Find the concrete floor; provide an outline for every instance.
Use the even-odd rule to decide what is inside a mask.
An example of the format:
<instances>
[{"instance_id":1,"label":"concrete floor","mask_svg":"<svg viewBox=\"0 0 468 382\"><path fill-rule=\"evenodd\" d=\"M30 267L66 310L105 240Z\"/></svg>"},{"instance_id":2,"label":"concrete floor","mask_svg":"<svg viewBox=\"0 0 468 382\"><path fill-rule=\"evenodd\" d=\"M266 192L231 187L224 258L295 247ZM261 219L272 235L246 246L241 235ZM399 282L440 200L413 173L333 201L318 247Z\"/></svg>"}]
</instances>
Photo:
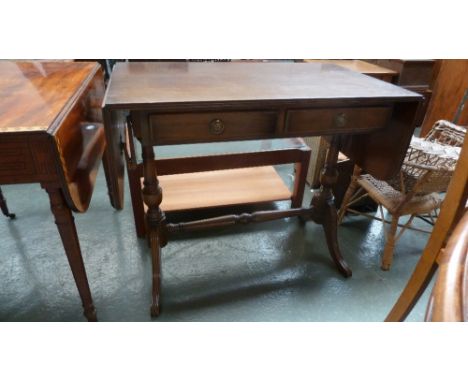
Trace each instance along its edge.
<instances>
[{"instance_id":1,"label":"concrete floor","mask_svg":"<svg viewBox=\"0 0 468 382\"><path fill-rule=\"evenodd\" d=\"M294 218L253 225L208 231L189 235L179 235L164 248L162 258L162 313L155 321L382 321L399 295L414 267L428 238L427 234L410 231L404 234L397 245L393 267L390 272L382 272L379 267L384 240L381 223L361 217L348 217L338 231L342 253L353 270L353 278L345 279L336 270L328 253L321 227L311 222L303 226ZM0 215L0 321L84 321L80 301L49 206L47 197L37 184L2 186L11 211L17 214L17 219L12 221ZM90 285L100 321L150 321L151 269L150 253L145 241L136 238L128 187L124 211L116 212L109 204L104 176L101 168L89 212L74 215ZM174 146L158 150L164 156L211 149L201 146L187 148ZM428 296L427 290L407 321L422 321ZM288 184L292 184L292 166L278 166L279 172ZM288 207L288 202L275 203L278 208ZM199 214L186 214L185 219L197 218ZM304 203L310 201L310 191L306 191ZM245 150L247 142L237 145Z\"/></svg>"}]
</instances>

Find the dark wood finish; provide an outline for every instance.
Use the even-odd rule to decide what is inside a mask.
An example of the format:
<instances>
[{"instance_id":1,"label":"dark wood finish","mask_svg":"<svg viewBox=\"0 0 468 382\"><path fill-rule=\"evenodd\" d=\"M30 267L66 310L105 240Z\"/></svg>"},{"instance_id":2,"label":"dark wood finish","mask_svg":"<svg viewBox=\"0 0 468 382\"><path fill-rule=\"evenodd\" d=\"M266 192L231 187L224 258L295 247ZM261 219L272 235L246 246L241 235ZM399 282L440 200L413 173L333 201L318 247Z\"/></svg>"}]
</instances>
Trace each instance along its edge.
<instances>
[{"instance_id":1,"label":"dark wood finish","mask_svg":"<svg viewBox=\"0 0 468 382\"><path fill-rule=\"evenodd\" d=\"M449 236L453 229L461 218L465 210L468 196L468 140L465 140L458 162L437 220L427 244L407 284L389 313L386 318L386 321L403 321L411 311L430 282L437 268L439 255L447 242Z\"/></svg>"},{"instance_id":2,"label":"dark wood finish","mask_svg":"<svg viewBox=\"0 0 468 382\"><path fill-rule=\"evenodd\" d=\"M152 141L162 145L174 143L194 143L194 139L200 142L221 140L258 139L270 137L274 134L278 115L274 112L248 112L191 113L177 114L155 114L149 116Z\"/></svg>"},{"instance_id":3,"label":"dark wood finish","mask_svg":"<svg viewBox=\"0 0 468 382\"><path fill-rule=\"evenodd\" d=\"M6 200L3 195L1 188L0 189L0 208L2 212L5 216L10 218L13 219L17 216L16 215L12 213L10 213L7 205Z\"/></svg>"},{"instance_id":4,"label":"dark wood finish","mask_svg":"<svg viewBox=\"0 0 468 382\"><path fill-rule=\"evenodd\" d=\"M310 63L334 64L353 71L364 74L383 81L390 82L395 82L398 77L398 72L383 66L377 65L361 60L304 60L305 62ZM338 209L341 205L341 201L349 185L354 165L352 161L347 158L338 160L339 177L333 189L335 197L335 204ZM324 162L327 145L323 137L321 141L318 147L318 152L316 162L311 175L309 182L312 188L319 188L320 173ZM373 209L378 206L369 198L363 201L363 208Z\"/></svg>"},{"instance_id":5,"label":"dark wood finish","mask_svg":"<svg viewBox=\"0 0 468 382\"><path fill-rule=\"evenodd\" d=\"M441 60L439 72L434 86L433 93L422 128L421 135L425 137L436 121L443 119L453 122L458 115L457 125L468 125L468 99L465 99L465 107L459 113L459 108L465 95L468 90L468 60Z\"/></svg>"},{"instance_id":6,"label":"dark wood finish","mask_svg":"<svg viewBox=\"0 0 468 382\"><path fill-rule=\"evenodd\" d=\"M123 145L125 141L125 126L126 116L124 111L120 110L112 110L108 107L104 106L102 111L105 128L106 141L108 145L103 157L104 168L106 176L107 187L109 191L109 196L111 204L116 210L123 210L124 196L123 190L124 186L124 174L125 172L123 156Z\"/></svg>"},{"instance_id":7,"label":"dark wood finish","mask_svg":"<svg viewBox=\"0 0 468 382\"><path fill-rule=\"evenodd\" d=\"M309 167L311 152L310 148L304 143L304 146L300 150L301 156L299 160L295 162L295 175L294 182L293 191L291 199L291 208L299 208L302 206L304 191L305 191L307 172Z\"/></svg>"},{"instance_id":8,"label":"dark wood finish","mask_svg":"<svg viewBox=\"0 0 468 382\"><path fill-rule=\"evenodd\" d=\"M341 207L342 201L349 186L351 180L351 176L353 172L354 165L353 162L345 157L347 159L339 159L337 164L338 178L336 183L333 188L333 193L335 197L335 206L338 210ZM372 209L376 206L371 199L366 199L361 206L365 204L366 208Z\"/></svg>"},{"instance_id":9,"label":"dark wood finish","mask_svg":"<svg viewBox=\"0 0 468 382\"><path fill-rule=\"evenodd\" d=\"M246 225L252 223L258 223L290 217L310 217L312 210L309 206L309 208L301 208L276 211L259 211L251 213L245 213L237 215L228 215L188 222L172 223L167 223L167 230L169 234L184 232L193 232L208 229L218 228L236 225L239 224Z\"/></svg>"},{"instance_id":10,"label":"dark wood finish","mask_svg":"<svg viewBox=\"0 0 468 382\"><path fill-rule=\"evenodd\" d=\"M165 246L166 242L164 225L165 221L165 216L159 207L162 200L162 191L157 178L153 147L147 144L144 137L142 142L143 158L144 186L142 191L143 195L143 199L148 208L146 215L146 220L148 232L148 238L152 256L153 273L151 316L155 317L159 315L160 307L159 293L160 287L160 266L161 248Z\"/></svg>"},{"instance_id":11,"label":"dark wood finish","mask_svg":"<svg viewBox=\"0 0 468 382\"><path fill-rule=\"evenodd\" d=\"M305 187L305 178L310 156L310 149L300 138L298 140L289 142L292 144L290 148L278 149L267 151L222 154L192 157L169 158L156 160L156 165L158 176L221 170L286 164L295 163L295 175L293 192L291 198L291 208L299 208L302 204ZM133 143L132 129L128 130L126 153L127 170L137 237L144 237L146 233L146 227L144 219L144 212L143 201L139 179L143 177L143 164L137 164L135 157L135 150L131 147Z\"/></svg>"},{"instance_id":12,"label":"dark wood finish","mask_svg":"<svg viewBox=\"0 0 468 382\"><path fill-rule=\"evenodd\" d=\"M315 135L327 134L331 130L338 132L345 132L351 129L355 131L360 131L365 132L384 128L388 121L391 114L391 108L387 107L373 107L371 108L345 108L323 109L310 109L292 110L287 113L286 131L293 132L297 135L301 134L305 131L310 133L311 127L315 127Z\"/></svg>"},{"instance_id":13,"label":"dark wood finish","mask_svg":"<svg viewBox=\"0 0 468 382\"><path fill-rule=\"evenodd\" d=\"M426 321L442 321L461 322L468 321L468 239L468 211L464 216L457 226L450 238L446 247L441 253L438 260L439 267L438 274L432 292L426 315Z\"/></svg>"},{"instance_id":14,"label":"dark wood finish","mask_svg":"<svg viewBox=\"0 0 468 382\"><path fill-rule=\"evenodd\" d=\"M361 167L379 179L388 179L399 170L414 128L414 116L422 96L385 82L329 64L261 63L122 63L115 66L106 95L104 108L108 116L122 113L130 115L131 128L143 146L143 199L148 208L146 216L148 234L153 260L153 295L151 311L153 316L159 313L160 267L160 252L167 242L167 226L164 215L160 208L162 193L157 177L153 146L160 144L158 138L167 143L179 143L178 139L185 143L224 141L235 139L272 138L325 135L330 136L331 145L327 155L321 189L314 197L308 213L310 218L324 227L330 254L340 272L347 277L352 274L340 253L337 241L336 213L332 189L337 180L336 163L340 148ZM237 221L250 220L285 216L281 212L272 214L263 212L249 217L234 217L222 218L205 224L232 224ZM121 143L108 132L109 145L117 152ZM110 118L105 118L106 130L114 132L118 129ZM327 123L327 128L307 123L314 119L308 116L317 116L317 122ZM296 122L289 117L295 113L308 117ZM158 121L162 123L162 134L158 130ZM117 194L114 198L121 199L123 195ZM193 223L192 228L203 224ZM251 123L250 118L261 126ZM121 175L114 173L116 180ZM304 214L299 208L298 215ZM229 133L232 125L234 133Z\"/></svg>"},{"instance_id":15,"label":"dark wood finish","mask_svg":"<svg viewBox=\"0 0 468 382\"><path fill-rule=\"evenodd\" d=\"M393 83L420 94L425 98L420 105L415 120L416 126L421 126L425 118L430 100L432 96L433 82L434 75L437 70L437 60L419 60L397 59L375 59L371 60L366 60L366 61L391 69L399 74L393 79Z\"/></svg>"},{"instance_id":16,"label":"dark wood finish","mask_svg":"<svg viewBox=\"0 0 468 382\"><path fill-rule=\"evenodd\" d=\"M360 135L347 135L342 137L341 151L365 172L372 174L377 178L384 180L389 179L399 171L411 139L413 130L409 134L408 125L414 126L414 120L419 104L416 102L403 102L394 104L392 117L385 129L377 131L372 134ZM393 156L396 159L392 166L388 165L389 157Z\"/></svg>"},{"instance_id":17,"label":"dark wood finish","mask_svg":"<svg viewBox=\"0 0 468 382\"><path fill-rule=\"evenodd\" d=\"M340 146L340 136L336 135L331 138L329 148L327 152L324 168L320 180L321 184L319 192L315 193L311 201L311 205L314 209L312 215L315 222L322 224L324 230L329 251L333 259L339 270L344 276L348 277L352 275L351 269L347 265L342 256L338 245L337 234L337 213L334 201L334 197L332 189L336 183L338 178L338 173L336 168Z\"/></svg>"},{"instance_id":18,"label":"dark wood finish","mask_svg":"<svg viewBox=\"0 0 468 382\"><path fill-rule=\"evenodd\" d=\"M100 110L104 91L102 73L99 66L95 63L25 61L21 62L0 61L0 184L40 183L49 195L51 206L76 284L82 300L85 316L92 322L96 317L71 210L82 212L87 210L91 197L99 164L105 148L104 129Z\"/></svg>"},{"instance_id":19,"label":"dark wood finish","mask_svg":"<svg viewBox=\"0 0 468 382\"><path fill-rule=\"evenodd\" d=\"M310 135L312 127L314 135L326 134L331 129L337 132L346 132L350 129L364 132L382 129L387 123L391 114L391 107L371 107L358 109L354 108L305 109L291 110L287 111L285 123L280 127L279 122L279 113L273 112L254 112L250 111L236 112L165 114L154 114L149 116L151 140L154 145L158 144L163 145L178 143L191 143L270 138L276 137L281 130L283 136L297 136L306 132ZM214 122L219 125L218 131L213 128Z\"/></svg>"},{"instance_id":20,"label":"dark wood finish","mask_svg":"<svg viewBox=\"0 0 468 382\"><path fill-rule=\"evenodd\" d=\"M330 64L260 63L150 63L117 63L112 74L110 85L107 91L105 104L122 109L144 109L158 110L165 113L174 111L178 112L208 109L215 110L219 108L223 110L252 107L258 111L260 102L264 110L269 110L270 104L276 110L278 106L317 106L317 101L330 101L334 104L344 101L349 104L359 101L361 106L395 100L420 100L419 96L400 88ZM328 86L322 86L325 81Z\"/></svg>"}]
</instances>

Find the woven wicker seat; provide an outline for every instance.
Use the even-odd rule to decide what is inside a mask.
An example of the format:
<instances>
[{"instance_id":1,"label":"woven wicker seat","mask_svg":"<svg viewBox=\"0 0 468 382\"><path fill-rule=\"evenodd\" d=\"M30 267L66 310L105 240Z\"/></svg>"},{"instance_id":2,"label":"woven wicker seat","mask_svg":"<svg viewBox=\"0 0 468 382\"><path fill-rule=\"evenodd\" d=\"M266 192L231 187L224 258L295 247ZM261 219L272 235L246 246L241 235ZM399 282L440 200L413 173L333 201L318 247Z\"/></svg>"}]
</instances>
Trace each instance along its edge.
<instances>
[{"instance_id":1,"label":"woven wicker seat","mask_svg":"<svg viewBox=\"0 0 468 382\"><path fill-rule=\"evenodd\" d=\"M381 266L383 270L388 270L392 264L394 246L401 235L407 228L415 229L410 226L415 216L427 214L432 218L432 214L441 206L442 200L440 194L446 191L455 167L466 132L465 128L446 121L437 121L425 139L413 137L400 171L394 178L387 181L378 180L367 174L361 174L361 170L356 166L348 189L344 197L338 217L340 223L347 211L380 220L384 223L391 223L388 233L384 227L386 241ZM371 197L379 206L381 219L358 211L351 208L353 204L367 196ZM403 225L399 225L399 217L410 214L409 220ZM383 206L392 216L391 222L384 220ZM397 226L403 227L397 236Z\"/></svg>"},{"instance_id":2,"label":"woven wicker seat","mask_svg":"<svg viewBox=\"0 0 468 382\"><path fill-rule=\"evenodd\" d=\"M442 200L438 193L433 192L429 194L416 195L407 202L404 203L406 195L390 186L387 182L380 181L367 174L360 176L357 180L358 185L366 190L376 202L388 210L389 213L393 214L397 213L398 208L403 204L403 206L400 210L400 215L417 214L423 214L428 213L440 207Z\"/></svg>"}]
</instances>

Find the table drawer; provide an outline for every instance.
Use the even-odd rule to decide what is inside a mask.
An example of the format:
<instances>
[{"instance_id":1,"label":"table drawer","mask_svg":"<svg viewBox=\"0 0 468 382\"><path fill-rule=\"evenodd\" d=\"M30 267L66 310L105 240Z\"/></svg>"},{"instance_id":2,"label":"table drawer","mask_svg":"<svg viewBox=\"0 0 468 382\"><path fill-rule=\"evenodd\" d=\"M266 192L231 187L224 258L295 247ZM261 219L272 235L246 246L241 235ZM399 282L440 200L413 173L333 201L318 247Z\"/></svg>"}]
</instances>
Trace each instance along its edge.
<instances>
[{"instance_id":1,"label":"table drawer","mask_svg":"<svg viewBox=\"0 0 468 382\"><path fill-rule=\"evenodd\" d=\"M16 138L0 137L0 176L21 176L34 174L35 170L34 171L33 159L27 141L23 138Z\"/></svg>"},{"instance_id":2,"label":"table drawer","mask_svg":"<svg viewBox=\"0 0 468 382\"><path fill-rule=\"evenodd\" d=\"M318 109L307 109L289 110L287 114L286 129L289 132L296 132L302 135L326 135L332 133L348 133L373 130L385 127L391 115L392 107L366 107L364 108L340 108Z\"/></svg>"},{"instance_id":3,"label":"table drawer","mask_svg":"<svg viewBox=\"0 0 468 382\"><path fill-rule=\"evenodd\" d=\"M150 115L149 120L152 140L159 144L218 141L223 140L250 139L257 139L271 137L274 133L276 128L278 113L273 111L246 111L244 112L228 112L169 114L154 114Z\"/></svg>"}]
</instances>

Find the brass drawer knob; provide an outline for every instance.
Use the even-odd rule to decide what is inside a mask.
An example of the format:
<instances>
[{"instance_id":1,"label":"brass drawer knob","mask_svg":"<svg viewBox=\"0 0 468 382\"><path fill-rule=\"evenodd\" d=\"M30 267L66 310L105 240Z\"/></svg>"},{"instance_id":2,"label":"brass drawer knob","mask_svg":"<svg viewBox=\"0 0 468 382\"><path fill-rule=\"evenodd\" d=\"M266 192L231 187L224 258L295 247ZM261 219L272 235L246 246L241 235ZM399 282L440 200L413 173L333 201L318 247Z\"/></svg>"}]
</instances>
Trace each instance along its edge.
<instances>
[{"instance_id":1,"label":"brass drawer knob","mask_svg":"<svg viewBox=\"0 0 468 382\"><path fill-rule=\"evenodd\" d=\"M336 127L341 128L345 127L347 123L347 118L346 114L342 112L337 114L334 119L334 123Z\"/></svg>"},{"instance_id":2,"label":"brass drawer knob","mask_svg":"<svg viewBox=\"0 0 468 382\"><path fill-rule=\"evenodd\" d=\"M223 121L219 119L215 119L211 121L209 127L210 133L216 135L220 135L224 133L225 127Z\"/></svg>"}]
</instances>

